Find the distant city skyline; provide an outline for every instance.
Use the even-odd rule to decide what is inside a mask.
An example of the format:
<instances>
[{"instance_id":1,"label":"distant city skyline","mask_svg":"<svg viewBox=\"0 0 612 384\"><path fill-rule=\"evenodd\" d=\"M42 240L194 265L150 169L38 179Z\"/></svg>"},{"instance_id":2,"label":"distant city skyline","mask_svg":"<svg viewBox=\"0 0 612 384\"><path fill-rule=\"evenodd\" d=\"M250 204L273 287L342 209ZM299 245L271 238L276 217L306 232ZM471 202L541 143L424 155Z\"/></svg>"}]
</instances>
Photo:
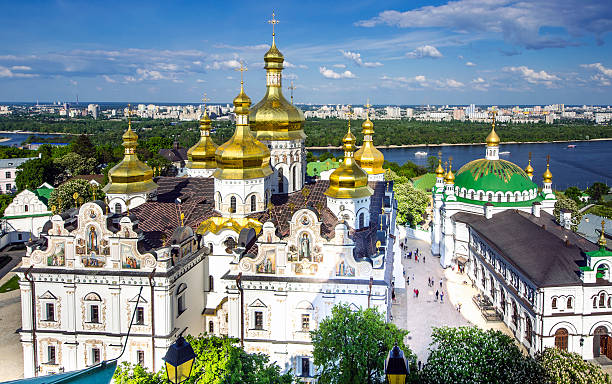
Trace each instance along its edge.
<instances>
[{"instance_id":1,"label":"distant city skyline","mask_svg":"<svg viewBox=\"0 0 612 384\"><path fill-rule=\"evenodd\" d=\"M284 91L288 99L290 80L295 82L295 103L332 104L364 104L367 97L376 105L466 105L471 103L488 105L587 104L607 105L612 103L612 50L608 47L612 28L612 5L602 1L550 0L527 2L505 0L485 2L474 0L420 2L416 5L402 1L338 1L331 7L324 1L296 2L198 2L194 1L133 3L113 1L91 3L82 1L20 2L5 4L0 15L0 32L4 39L0 51L0 100L7 102L75 101L77 93L81 103L96 101L117 102L198 103L205 91L213 102L229 103L239 90L239 75L234 70L243 59L249 69L245 76L245 91L255 103L265 92L264 54L271 42L272 27L267 23L274 9L277 20L277 46L285 56Z\"/></svg>"}]
</instances>

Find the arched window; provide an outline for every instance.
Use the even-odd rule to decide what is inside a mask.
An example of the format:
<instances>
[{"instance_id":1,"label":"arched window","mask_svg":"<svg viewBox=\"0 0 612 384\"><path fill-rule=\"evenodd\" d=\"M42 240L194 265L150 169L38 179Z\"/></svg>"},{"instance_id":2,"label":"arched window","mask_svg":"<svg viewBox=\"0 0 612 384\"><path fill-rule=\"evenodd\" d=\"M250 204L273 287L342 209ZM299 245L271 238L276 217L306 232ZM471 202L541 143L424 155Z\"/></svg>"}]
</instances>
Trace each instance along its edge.
<instances>
[{"instance_id":1,"label":"arched window","mask_svg":"<svg viewBox=\"0 0 612 384\"><path fill-rule=\"evenodd\" d=\"M557 298L553 298L552 301L552 307L553 309L557 309Z\"/></svg>"},{"instance_id":2,"label":"arched window","mask_svg":"<svg viewBox=\"0 0 612 384\"><path fill-rule=\"evenodd\" d=\"M572 297L569 297L567 300L567 307L568 309L572 309L573 307L573 301Z\"/></svg>"},{"instance_id":3,"label":"arched window","mask_svg":"<svg viewBox=\"0 0 612 384\"><path fill-rule=\"evenodd\" d=\"M213 243L208 243L209 253L212 254L213 252Z\"/></svg>"},{"instance_id":4,"label":"arched window","mask_svg":"<svg viewBox=\"0 0 612 384\"><path fill-rule=\"evenodd\" d=\"M593 308L597 308L597 297L596 295L593 299Z\"/></svg>"},{"instance_id":5,"label":"arched window","mask_svg":"<svg viewBox=\"0 0 612 384\"><path fill-rule=\"evenodd\" d=\"M29 208L28 205L25 205L24 208L25 212L28 212Z\"/></svg>"},{"instance_id":6,"label":"arched window","mask_svg":"<svg viewBox=\"0 0 612 384\"><path fill-rule=\"evenodd\" d=\"M531 344L533 341L533 332L531 319L528 317L526 317L525 322L525 337L527 341Z\"/></svg>"},{"instance_id":7,"label":"arched window","mask_svg":"<svg viewBox=\"0 0 612 384\"><path fill-rule=\"evenodd\" d=\"M254 195L252 195L250 199L251 212L255 212L256 210L256 196Z\"/></svg>"},{"instance_id":8,"label":"arched window","mask_svg":"<svg viewBox=\"0 0 612 384\"><path fill-rule=\"evenodd\" d=\"M512 315L512 322L516 329L517 328L518 330L518 311L517 306L515 302L513 302L512 305L513 312Z\"/></svg>"},{"instance_id":9,"label":"arched window","mask_svg":"<svg viewBox=\"0 0 612 384\"><path fill-rule=\"evenodd\" d=\"M599 296L599 307L601 308L605 306L605 294L602 292Z\"/></svg>"},{"instance_id":10,"label":"arched window","mask_svg":"<svg viewBox=\"0 0 612 384\"><path fill-rule=\"evenodd\" d=\"M480 192L479 195L478 199L480 200L484 200L483 197L483 192Z\"/></svg>"},{"instance_id":11,"label":"arched window","mask_svg":"<svg viewBox=\"0 0 612 384\"><path fill-rule=\"evenodd\" d=\"M230 200L230 213L235 213L236 211L236 197L234 196L232 196Z\"/></svg>"},{"instance_id":12,"label":"arched window","mask_svg":"<svg viewBox=\"0 0 612 384\"><path fill-rule=\"evenodd\" d=\"M364 227L364 214L363 212L359 214L359 222L358 229L360 229Z\"/></svg>"},{"instance_id":13,"label":"arched window","mask_svg":"<svg viewBox=\"0 0 612 384\"><path fill-rule=\"evenodd\" d=\"M469 197L472 201L474 198L474 191L471 191L470 193L470 197Z\"/></svg>"},{"instance_id":14,"label":"arched window","mask_svg":"<svg viewBox=\"0 0 612 384\"><path fill-rule=\"evenodd\" d=\"M114 212L118 214L119 213L121 213L122 207L120 203L116 203L115 205Z\"/></svg>"},{"instance_id":15,"label":"arched window","mask_svg":"<svg viewBox=\"0 0 612 384\"><path fill-rule=\"evenodd\" d=\"M566 351L567 351L568 347L568 333L567 329L563 328L559 328L555 333L555 347L561 350Z\"/></svg>"},{"instance_id":16,"label":"arched window","mask_svg":"<svg viewBox=\"0 0 612 384\"><path fill-rule=\"evenodd\" d=\"M222 198L221 194L218 191L217 195L218 205L218 209L221 210Z\"/></svg>"},{"instance_id":17,"label":"arched window","mask_svg":"<svg viewBox=\"0 0 612 384\"><path fill-rule=\"evenodd\" d=\"M283 174L283 168L279 168L278 173L278 193L283 193L284 189Z\"/></svg>"}]
</instances>

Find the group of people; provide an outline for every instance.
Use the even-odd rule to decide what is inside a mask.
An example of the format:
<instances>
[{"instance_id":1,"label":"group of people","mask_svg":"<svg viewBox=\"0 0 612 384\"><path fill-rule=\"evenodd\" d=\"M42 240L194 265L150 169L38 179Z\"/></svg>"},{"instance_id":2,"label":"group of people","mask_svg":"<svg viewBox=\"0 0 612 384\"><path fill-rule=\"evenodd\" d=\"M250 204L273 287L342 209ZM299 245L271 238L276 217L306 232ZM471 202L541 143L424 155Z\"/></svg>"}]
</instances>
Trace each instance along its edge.
<instances>
[{"instance_id":1,"label":"group of people","mask_svg":"<svg viewBox=\"0 0 612 384\"><path fill-rule=\"evenodd\" d=\"M414 254L414 260L415 262L419 262L419 258L420 256L422 260L424 264L425 262L425 255L423 255L419 254L419 249L417 248L413 251L408 251L408 247L405 243L400 243L400 247L402 250L403 257L406 259L412 259Z\"/></svg>"}]
</instances>

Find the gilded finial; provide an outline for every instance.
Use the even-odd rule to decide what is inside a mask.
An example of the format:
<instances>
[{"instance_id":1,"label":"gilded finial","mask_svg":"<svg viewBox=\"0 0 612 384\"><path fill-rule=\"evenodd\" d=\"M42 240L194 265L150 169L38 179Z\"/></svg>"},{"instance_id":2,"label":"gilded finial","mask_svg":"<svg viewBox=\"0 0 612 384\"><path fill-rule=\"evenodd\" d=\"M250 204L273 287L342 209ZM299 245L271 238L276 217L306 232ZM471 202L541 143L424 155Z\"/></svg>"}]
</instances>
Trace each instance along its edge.
<instances>
[{"instance_id":1,"label":"gilded finial","mask_svg":"<svg viewBox=\"0 0 612 384\"><path fill-rule=\"evenodd\" d=\"M184 222L185 214L182 212L180 216L181 222L181 227L185 226L184 225Z\"/></svg>"},{"instance_id":2,"label":"gilded finial","mask_svg":"<svg viewBox=\"0 0 612 384\"><path fill-rule=\"evenodd\" d=\"M275 25L279 23L279 20L275 19L275 13L273 10L271 20L268 20L267 22L272 25L273 33L272 32L273 42L273 46L275 43Z\"/></svg>"},{"instance_id":3,"label":"gilded finial","mask_svg":"<svg viewBox=\"0 0 612 384\"><path fill-rule=\"evenodd\" d=\"M105 210L107 216L109 212L109 201L107 197L106 196L104 200L105 202Z\"/></svg>"},{"instance_id":4,"label":"gilded finial","mask_svg":"<svg viewBox=\"0 0 612 384\"><path fill-rule=\"evenodd\" d=\"M368 97L365 105L364 105L366 108L366 114L368 120L369 118L369 110L371 106L370 101L369 103L369 99Z\"/></svg>"},{"instance_id":5,"label":"gilded finial","mask_svg":"<svg viewBox=\"0 0 612 384\"><path fill-rule=\"evenodd\" d=\"M543 182L546 183L551 183L552 181L552 173L551 173L549 168L550 160L550 155L547 155L547 161L546 170L543 175Z\"/></svg>"},{"instance_id":6,"label":"gilded finial","mask_svg":"<svg viewBox=\"0 0 612 384\"><path fill-rule=\"evenodd\" d=\"M605 229L605 220L602 219L601 224L601 233L598 241L598 245L603 248L604 247L606 246Z\"/></svg>"},{"instance_id":7,"label":"gilded finial","mask_svg":"<svg viewBox=\"0 0 612 384\"><path fill-rule=\"evenodd\" d=\"M248 69L244 64L243 60L240 60L240 68L237 68L234 70L242 72L241 73L241 89L243 89L243 83L244 85L243 76L244 72L248 70Z\"/></svg>"},{"instance_id":8,"label":"gilded finial","mask_svg":"<svg viewBox=\"0 0 612 384\"><path fill-rule=\"evenodd\" d=\"M348 118L348 131L350 134L351 130L351 118L353 114L352 110L351 109L351 105L348 105L348 112L346 113Z\"/></svg>"},{"instance_id":9,"label":"gilded finial","mask_svg":"<svg viewBox=\"0 0 612 384\"><path fill-rule=\"evenodd\" d=\"M57 212L57 207L56 205L52 205L51 208L52 213L56 214Z\"/></svg>"},{"instance_id":10,"label":"gilded finial","mask_svg":"<svg viewBox=\"0 0 612 384\"><path fill-rule=\"evenodd\" d=\"M75 201L75 207L76 205L78 209L78 202L79 194L78 192L74 192L73 197L73 198Z\"/></svg>"},{"instance_id":11,"label":"gilded finial","mask_svg":"<svg viewBox=\"0 0 612 384\"><path fill-rule=\"evenodd\" d=\"M96 198L96 194L98 187L98 186L94 184L92 187L93 195L93 199L95 202Z\"/></svg>"},{"instance_id":12,"label":"gilded finial","mask_svg":"<svg viewBox=\"0 0 612 384\"><path fill-rule=\"evenodd\" d=\"M497 112L497 110L493 110L491 111L492 117L492 127L491 131L487 137L486 138L486 142L487 146L499 146L500 141L499 137L495 131L496 120L495 119Z\"/></svg>"},{"instance_id":13,"label":"gilded finial","mask_svg":"<svg viewBox=\"0 0 612 384\"><path fill-rule=\"evenodd\" d=\"M292 84L287 88L289 89L291 93L290 92L291 98L291 104L293 104L293 91L297 88L294 85L293 81L292 79L290 84Z\"/></svg>"},{"instance_id":14,"label":"gilded finial","mask_svg":"<svg viewBox=\"0 0 612 384\"><path fill-rule=\"evenodd\" d=\"M532 154L533 153L529 152L528 162L528 166L525 169L526 174L530 177L530 178L534 176L533 175L534 170L532 166L531 165L531 158Z\"/></svg>"},{"instance_id":15,"label":"gilded finial","mask_svg":"<svg viewBox=\"0 0 612 384\"><path fill-rule=\"evenodd\" d=\"M202 100L204 109L204 113L206 114L207 106L207 102L211 100L208 98L206 93L203 93L203 96L201 100Z\"/></svg>"},{"instance_id":16,"label":"gilded finial","mask_svg":"<svg viewBox=\"0 0 612 384\"><path fill-rule=\"evenodd\" d=\"M128 120L128 130L131 130L131 117L132 113L131 108L131 104L128 103L128 110L127 114Z\"/></svg>"}]
</instances>

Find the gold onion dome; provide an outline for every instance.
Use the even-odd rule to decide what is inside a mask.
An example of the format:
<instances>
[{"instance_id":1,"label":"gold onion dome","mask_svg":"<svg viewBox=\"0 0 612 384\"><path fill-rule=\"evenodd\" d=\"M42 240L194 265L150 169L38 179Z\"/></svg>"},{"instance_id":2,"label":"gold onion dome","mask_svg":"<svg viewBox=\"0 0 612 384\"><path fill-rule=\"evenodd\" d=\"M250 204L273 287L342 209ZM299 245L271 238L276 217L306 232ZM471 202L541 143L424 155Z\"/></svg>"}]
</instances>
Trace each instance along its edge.
<instances>
[{"instance_id":1,"label":"gold onion dome","mask_svg":"<svg viewBox=\"0 0 612 384\"><path fill-rule=\"evenodd\" d=\"M499 137L495 131L495 124L494 122L491 131L486 138L486 142L487 146L499 146L500 142L500 138Z\"/></svg>"},{"instance_id":2,"label":"gold onion dome","mask_svg":"<svg viewBox=\"0 0 612 384\"><path fill-rule=\"evenodd\" d=\"M305 119L302 111L286 100L282 93L282 73L284 58L282 54L275 45L274 34L273 41L271 46L264 56L267 89L263 99L251 108L250 117L251 129L258 140L280 140L284 141L293 140L304 140L306 136L303 130L303 126Z\"/></svg>"},{"instance_id":3,"label":"gold onion dome","mask_svg":"<svg viewBox=\"0 0 612 384\"><path fill-rule=\"evenodd\" d=\"M364 136L364 140L363 145L354 155L355 160L359 166L369 174L378 174L386 172L382 168L384 161L384 156L374 145L372 136L374 133L372 121L368 117L362 124L362 132Z\"/></svg>"},{"instance_id":4,"label":"gold onion dome","mask_svg":"<svg viewBox=\"0 0 612 384\"><path fill-rule=\"evenodd\" d=\"M103 189L104 193L111 194L136 193L142 193L151 191L157 188L157 184L153 180L153 170L147 165L139 160L135 152L137 145L138 136L131 128L131 121L128 121L128 129L122 137L125 150L123 160L108 172L109 182Z\"/></svg>"},{"instance_id":5,"label":"gold onion dome","mask_svg":"<svg viewBox=\"0 0 612 384\"><path fill-rule=\"evenodd\" d=\"M601 225L601 231L600 236L597 243L600 247L604 248L605 247L607 242L605 236L605 220L602 220Z\"/></svg>"},{"instance_id":6,"label":"gold onion dome","mask_svg":"<svg viewBox=\"0 0 612 384\"><path fill-rule=\"evenodd\" d=\"M330 176L330 184L324 195L334 198L361 198L371 196L374 192L368 185L368 174L361 168L357 164L354 160L355 142L355 137L350 130L350 120L347 134L343 138L344 159L338 168L334 170Z\"/></svg>"},{"instance_id":7,"label":"gold onion dome","mask_svg":"<svg viewBox=\"0 0 612 384\"><path fill-rule=\"evenodd\" d=\"M445 177L445 173L444 169L441 164L441 160L439 158L438 165L435 171L436 177Z\"/></svg>"},{"instance_id":8,"label":"gold onion dome","mask_svg":"<svg viewBox=\"0 0 612 384\"><path fill-rule=\"evenodd\" d=\"M236 116L236 128L232 137L226 142L218 147L216 151L216 158L217 168L212 176L218 179L226 179L239 180L259 178L265 177L273 173L270 163L270 152L267 146L256 139L251 132L248 122L249 107L251 103L250 98L245 94L242 82L239 95L233 100Z\"/></svg>"},{"instance_id":9,"label":"gold onion dome","mask_svg":"<svg viewBox=\"0 0 612 384\"><path fill-rule=\"evenodd\" d=\"M549 165L549 160L547 160L547 165L546 170L543 174L542 176L543 178L543 182L546 183L551 183L552 181L552 173L550 172Z\"/></svg>"},{"instance_id":10,"label":"gold onion dome","mask_svg":"<svg viewBox=\"0 0 612 384\"><path fill-rule=\"evenodd\" d=\"M455 178L454 174L452 171L452 162L450 162L449 165L449 169L446 175L444 180L446 184L454 184Z\"/></svg>"},{"instance_id":11,"label":"gold onion dome","mask_svg":"<svg viewBox=\"0 0 612 384\"><path fill-rule=\"evenodd\" d=\"M530 178L533 177L534 171L533 167L531 165L531 154L530 154L527 167L525 168L525 172Z\"/></svg>"},{"instance_id":12,"label":"gold onion dome","mask_svg":"<svg viewBox=\"0 0 612 384\"><path fill-rule=\"evenodd\" d=\"M188 156L187 168L196 168L207 169L216 168L216 151L218 146L216 145L210 136L211 120L206 111L205 111L203 116L200 120L200 140L186 152Z\"/></svg>"}]
</instances>

